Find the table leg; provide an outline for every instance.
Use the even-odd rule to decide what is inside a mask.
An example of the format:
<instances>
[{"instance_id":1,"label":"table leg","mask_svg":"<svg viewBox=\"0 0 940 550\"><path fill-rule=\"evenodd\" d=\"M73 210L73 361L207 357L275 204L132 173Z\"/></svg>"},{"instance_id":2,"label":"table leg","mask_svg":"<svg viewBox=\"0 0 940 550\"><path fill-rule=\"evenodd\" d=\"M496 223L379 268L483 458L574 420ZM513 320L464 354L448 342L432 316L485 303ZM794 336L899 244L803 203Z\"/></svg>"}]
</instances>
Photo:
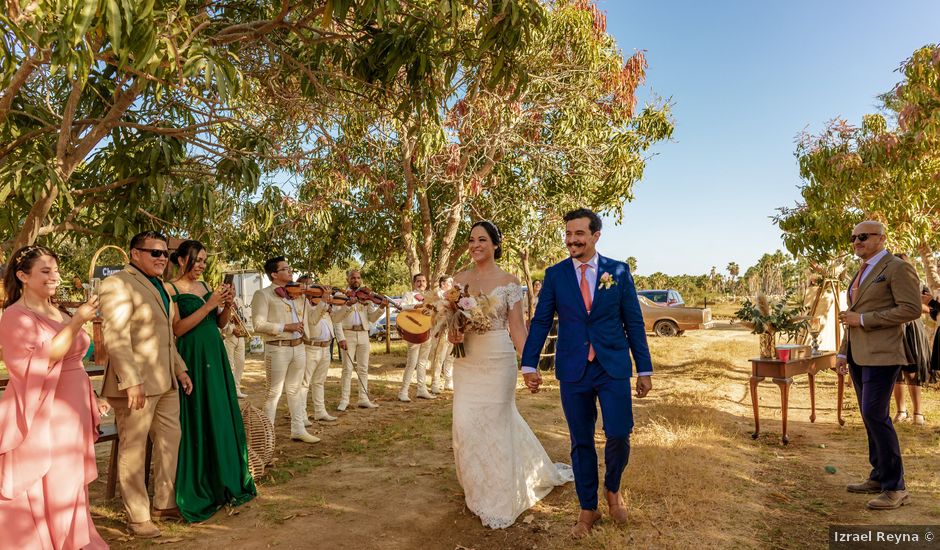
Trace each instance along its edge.
<instances>
[{"instance_id":1,"label":"table leg","mask_svg":"<svg viewBox=\"0 0 940 550\"><path fill-rule=\"evenodd\" d=\"M838 374L837 409L837 416L838 422L840 426L845 426L845 421L842 416L843 408L844 395L845 383L845 375L841 374Z\"/></svg>"},{"instance_id":2,"label":"table leg","mask_svg":"<svg viewBox=\"0 0 940 550\"><path fill-rule=\"evenodd\" d=\"M752 435L752 439L756 439L759 435L760 430L759 421L758 392L757 394L758 383L763 380L763 377L758 377L752 375L750 379L750 390L755 427L754 431Z\"/></svg>"},{"instance_id":3,"label":"table leg","mask_svg":"<svg viewBox=\"0 0 940 550\"><path fill-rule=\"evenodd\" d=\"M788 378L778 379L776 378L772 380L777 384L780 389L781 399L782 427L782 443L785 445L789 443L787 424L788 416L788 406L789 388L793 381L792 378Z\"/></svg>"},{"instance_id":4,"label":"table leg","mask_svg":"<svg viewBox=\"0 0 940 550\"><path fill-rule=\"evenodd\" d=\"M808 373L810 395L811 405L811 412L810 419L811 423L814 423L816 418L815 403L815 374L811 372Z\"/></svg>"}]
</instances>

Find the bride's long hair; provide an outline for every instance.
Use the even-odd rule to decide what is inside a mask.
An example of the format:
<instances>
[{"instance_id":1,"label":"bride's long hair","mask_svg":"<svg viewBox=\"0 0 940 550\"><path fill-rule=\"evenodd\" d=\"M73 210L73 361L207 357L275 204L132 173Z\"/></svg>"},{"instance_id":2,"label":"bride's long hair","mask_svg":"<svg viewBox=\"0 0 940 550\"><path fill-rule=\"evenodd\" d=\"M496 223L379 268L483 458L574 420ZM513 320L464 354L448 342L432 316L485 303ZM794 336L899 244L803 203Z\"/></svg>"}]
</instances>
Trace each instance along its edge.
<instances>
[{"instance_id":1,"label":"bride's long hair","mask_svg":"<svg viewBox=\"0 0 940 550\"><path fill-rule=\"evenodd\" d=\"M489 220L480 220L473 224L470 229L471 231L475 228L479 226L484 228L493 243L495 247L494 256L494 260L499 260L502 255L502 249L501 245L502 239L502 235L499 229Z\"/></svg>"}]
</instances>

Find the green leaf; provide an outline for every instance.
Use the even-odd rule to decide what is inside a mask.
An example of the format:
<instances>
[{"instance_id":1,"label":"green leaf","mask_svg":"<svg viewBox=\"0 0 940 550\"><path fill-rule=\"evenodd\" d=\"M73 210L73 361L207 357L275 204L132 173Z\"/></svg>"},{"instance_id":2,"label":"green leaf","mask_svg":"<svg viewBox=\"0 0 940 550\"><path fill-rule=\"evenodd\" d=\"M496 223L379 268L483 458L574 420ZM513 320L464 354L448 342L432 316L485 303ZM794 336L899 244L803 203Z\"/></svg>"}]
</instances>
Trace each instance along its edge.
<instances>
[{"instance_id":1,"label":"green leaf","mask_svg":"<svg viewBox=\"0 0 940 550\"><path fill-rule=\"evenodd\" d=\"M116 53L121 50L122 24L121 13L118 0L105 0L106 4L107 17L106 21L107 31L112 44L112 48Z\"/></svg>"},{"instance_id":2,"label":"green leaf","mask_svg":"<svg viewBox=\"0 0 940 550\"><path fill-rule=\"evenodd\" d=\"M143 3L139 5L137 12L136 21L141 22L152 17L155 0L143 0Z\"/></svg>"},{"instance_id":3,"label":"green leaf","mask_svg":"<svg viewBox=\"0 0 940 550\"><path fill-rule=\"evenodd\" d=\"M129 37L133 32L133 24L136 14L136 12L134 0L121 0L121 5L123 9L123 17L125 24L124 33Z\"/></svg>"},{"instance_id":4,"label":"green leaf","mask_svg":"<svg viewBox=\"0 0 940 550\"><path fill-rule=\"evenodd\" d=\"M73 48L83 41L85 35L90 27L100 3L96 0L80 0L81 7L74 21L73 26L74 33L72 40L72 46Z\"/></svg>"}]
</instances>

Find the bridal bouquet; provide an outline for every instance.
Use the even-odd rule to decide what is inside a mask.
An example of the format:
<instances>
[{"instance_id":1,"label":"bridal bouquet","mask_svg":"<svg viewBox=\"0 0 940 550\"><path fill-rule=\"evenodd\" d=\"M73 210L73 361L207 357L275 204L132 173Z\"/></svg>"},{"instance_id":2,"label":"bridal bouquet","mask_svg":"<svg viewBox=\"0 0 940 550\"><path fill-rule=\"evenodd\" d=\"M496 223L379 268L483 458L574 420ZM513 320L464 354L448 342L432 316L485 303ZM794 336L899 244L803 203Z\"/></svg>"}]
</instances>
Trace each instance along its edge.
<instances>
[{"instance_id":1,"label":"bridal bouquet","mask_svg":"<svg viewBox=\"0 0 940 550\"><path fill-rule=\"evenodd\" d=\"M442 299L432 304L426 304L425 308L434 309L428 312L433 318L432 332L435 336L439 336L452 330L461 333L472 332L483 334L491 329L493 305L489 297L481 293L475 296L471 295L466 288L456 284L455 287L447 291ZM460 358L466 355L463 343L454 344L453 356Z\"/></svg>"}]
</instances>

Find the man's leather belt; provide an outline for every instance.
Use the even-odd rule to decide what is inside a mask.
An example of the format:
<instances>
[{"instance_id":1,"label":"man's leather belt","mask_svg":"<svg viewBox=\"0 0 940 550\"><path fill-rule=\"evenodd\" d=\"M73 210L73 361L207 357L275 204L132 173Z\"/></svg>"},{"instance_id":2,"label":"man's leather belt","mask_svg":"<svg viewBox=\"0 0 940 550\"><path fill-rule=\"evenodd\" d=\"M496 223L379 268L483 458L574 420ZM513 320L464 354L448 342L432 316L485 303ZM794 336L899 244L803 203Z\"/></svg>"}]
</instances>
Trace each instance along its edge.
<instances>
[{"instance_id":1,"label":"man's leather belt","mask_svg":"<svg viewBox=\"0 0 940 550\"><path fill-rule=\"evenodd\" d=\"M305 339L304 342L307 345L309 345L317 347L328 347L330 343L330 341L329 340L325 341L315 341L307 339Z\"/></svg>"},{"instance_id":2,"label":"man's leather belt","mask_svg":"<svg viewBox=\"0 0 940 550\"><path fill-rule=\"evenodd\" d=\"M292 340L276 340L265 342L267 344L278 346L285 346L294 347L303 343L303 338L297 338Z\"/></svg>"},{"instance_id":3,"label":"man's leather belt","mask_svg":"<svg viewBox=\"0 0 940 550\"><path fill-rule=\"evenodd\" d=\"M359 324L361 325L354 325L350 327L347 329L345 330L358 331L363 331L364 329L363 325Z\"/></svg>"}]
</instances>

